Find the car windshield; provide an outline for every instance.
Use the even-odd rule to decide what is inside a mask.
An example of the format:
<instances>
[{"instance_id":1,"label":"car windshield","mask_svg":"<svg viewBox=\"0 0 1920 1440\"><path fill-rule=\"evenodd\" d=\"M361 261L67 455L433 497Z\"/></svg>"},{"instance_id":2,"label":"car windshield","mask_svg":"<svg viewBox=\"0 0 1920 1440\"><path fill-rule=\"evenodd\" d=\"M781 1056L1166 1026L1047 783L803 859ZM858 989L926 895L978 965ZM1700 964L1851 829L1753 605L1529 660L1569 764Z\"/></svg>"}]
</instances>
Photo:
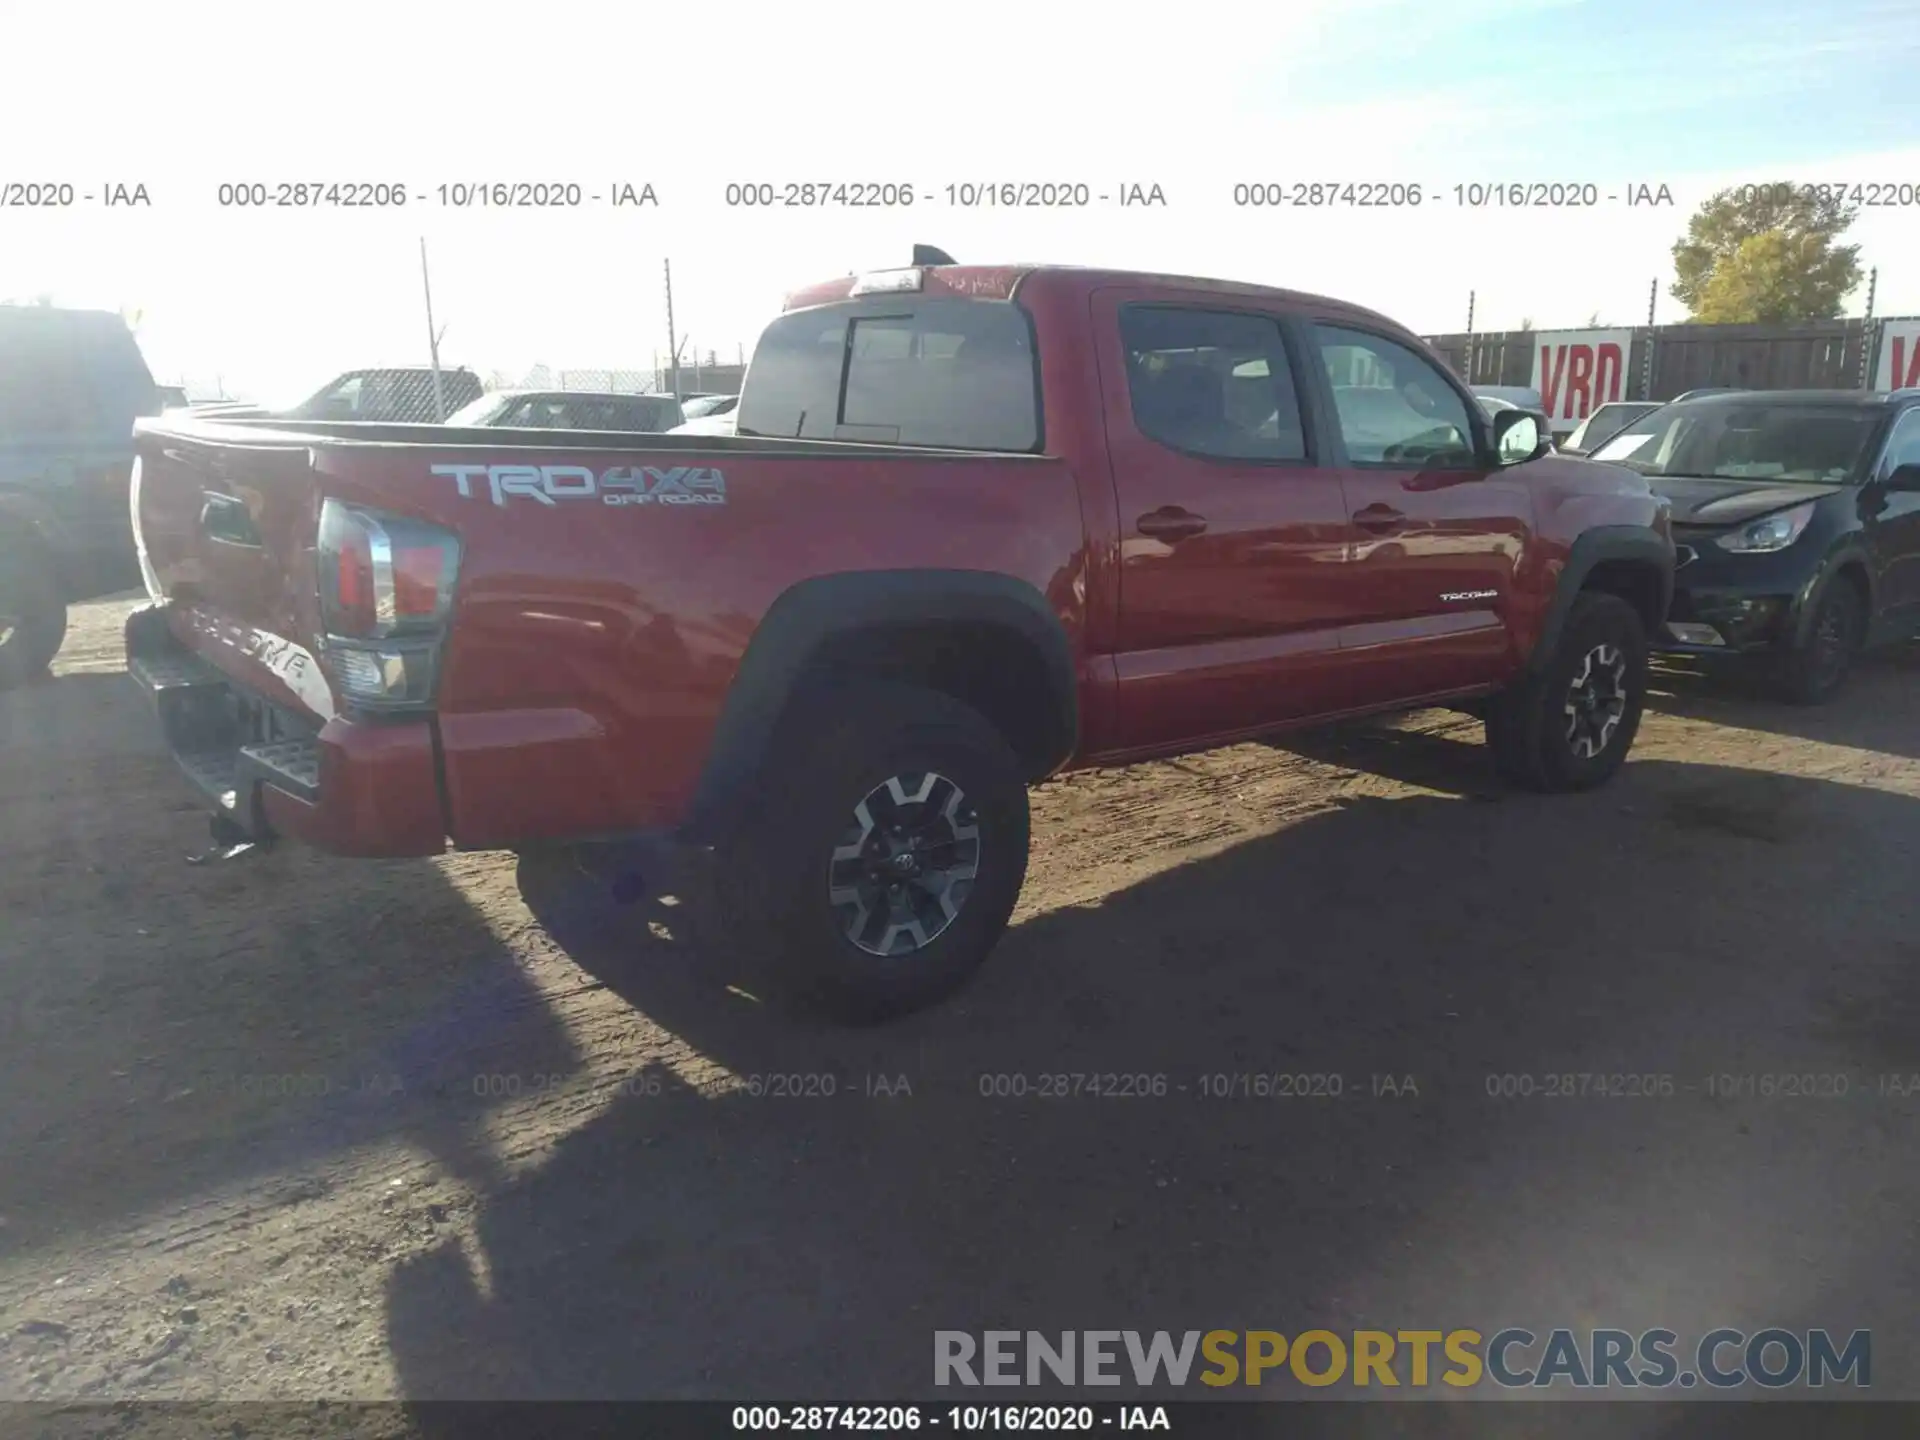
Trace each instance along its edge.
<instances>
[{"instance_id":1,"label":"car windshield","mask_svg":"<svg viewBox=\"0 0 1920 1440\"><path fill-rule=\"evenodd\" d=\"M1610 439L1632 422L1652 413L1659 405L1652 403L1613 403L1600 406L1576 427L1568 442L1569 446L1590 449Z\"/></svg>"},{"instance_id":2,"label":"car windshield","mask_svg":"<svg viewBox=\"0 0 1920 1440\"><path fill-rule=\"evenodd\" d=\"M445 423L452 426L466 426L471 427L484 426L502 406L507 398L497 393L488 393L454 412Z\"/></svg>"},{"instance_id":3,"label":"car windshield","mask_svg":"<svg viewBox=\"0 0 1920 1440\"><path fill-rule=\"evenodd\" d=\"M1785 404L1733 404L1706 402L1665 406L1634 422L1594 452L1594 459L1623 464L1646 475L1767 480L1792 483L1837 483L1853 474L1873 431L1876 414L1864 408Z\"/></svg>"}]
</instances>

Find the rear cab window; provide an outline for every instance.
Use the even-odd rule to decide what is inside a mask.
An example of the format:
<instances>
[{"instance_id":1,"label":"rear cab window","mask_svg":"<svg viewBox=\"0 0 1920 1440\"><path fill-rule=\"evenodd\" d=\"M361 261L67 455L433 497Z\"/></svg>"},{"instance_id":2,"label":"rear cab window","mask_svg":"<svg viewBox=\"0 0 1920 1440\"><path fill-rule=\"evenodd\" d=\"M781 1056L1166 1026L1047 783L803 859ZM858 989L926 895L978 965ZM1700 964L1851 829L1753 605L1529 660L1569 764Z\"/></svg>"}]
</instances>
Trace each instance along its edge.
<instances>
[{"instance_id":1,"label":"rear cab window","mask_svg":"<svg viewBox=\"0 0 1920 1440\"><path fill-rule=\"evenodd\" d=\"M1035 341L1027 312L1008 301L891 296L789 312L771 323L758 342L737 412L738 435L828 439L1006 452L1037 452L1043 443Z\"/></svg>"}]
</instances>

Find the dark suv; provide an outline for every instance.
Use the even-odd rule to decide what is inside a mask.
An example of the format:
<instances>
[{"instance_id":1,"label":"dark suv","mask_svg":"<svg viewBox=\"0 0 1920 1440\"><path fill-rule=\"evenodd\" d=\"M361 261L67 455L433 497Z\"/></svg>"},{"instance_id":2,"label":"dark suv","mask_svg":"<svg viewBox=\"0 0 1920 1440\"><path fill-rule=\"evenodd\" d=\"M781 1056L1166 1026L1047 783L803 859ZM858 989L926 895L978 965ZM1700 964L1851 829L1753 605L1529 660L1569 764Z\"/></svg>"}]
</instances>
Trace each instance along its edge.
<instances>
[{"instance_id":1,"label":"dark suv","mask_svg":"<svg viewBox=\"0 0 1920 1440\"><path fill-rule=\"evenodd\" d=\"M1702 655L1758 658L1770 662L1787 697L1802 703L1824 702L1840 689L1855 655L1863 649L1912 638L1920 627L1920 389L1888 392L1818 391L1723 392L1671 403L1630 424L1594 452L1594 458L1637 469L1670 502L1677 553L1675 592L1661 649Z\"/></svg>"},{"instance_id":2,"label":"dark suv","mask_svg":"<svg viewBox=\"0 0 1920 1440\"><path fill-rule=\"evenodd\" d=\"M112 312L0 305L0 690L44 673L64 641L67 603L90 599L139 584L128 498L135 418L161 413L161 395L125 321Z\"/></svg>"}]
</instances>

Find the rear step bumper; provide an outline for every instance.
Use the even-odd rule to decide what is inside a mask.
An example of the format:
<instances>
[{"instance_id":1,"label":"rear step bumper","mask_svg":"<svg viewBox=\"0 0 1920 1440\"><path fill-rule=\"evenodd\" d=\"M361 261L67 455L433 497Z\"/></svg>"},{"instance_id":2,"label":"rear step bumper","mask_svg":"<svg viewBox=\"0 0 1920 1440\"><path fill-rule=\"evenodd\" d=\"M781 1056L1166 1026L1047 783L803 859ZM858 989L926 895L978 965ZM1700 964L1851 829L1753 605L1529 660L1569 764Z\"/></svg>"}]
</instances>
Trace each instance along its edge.
<instances>
[{"instance_id":1,"label":"rear step bumper","mask_svg":"<svg viewBox=\"0 0 1920 1440\"><path fill-rule=\"evenodd\" d=\"M255 830L241 797L251 796L253 786L266 783L312 805L319 801L319 748L315 736L246 742L232 734L234 687L220 671L186 652L129 659L129 674L153 699L176 760L189 782L213 805L251 833Z\"/></svg>"},{"instance_id":2,"label":"rear step bumper","mask_svg":"<svg viewBox=\"0 0 1920 1440\"><path fill-rule=\"evenodd\" d=\"M316 729L187 649L173 634L163 606L136 609L126 626L129 676L150 696L175 763L205 806L252 840L284 835L333 853L368 856L439 854L445 847L445 828L429 721L359 723L337 717Z\"/></svg>"}]
</instances>

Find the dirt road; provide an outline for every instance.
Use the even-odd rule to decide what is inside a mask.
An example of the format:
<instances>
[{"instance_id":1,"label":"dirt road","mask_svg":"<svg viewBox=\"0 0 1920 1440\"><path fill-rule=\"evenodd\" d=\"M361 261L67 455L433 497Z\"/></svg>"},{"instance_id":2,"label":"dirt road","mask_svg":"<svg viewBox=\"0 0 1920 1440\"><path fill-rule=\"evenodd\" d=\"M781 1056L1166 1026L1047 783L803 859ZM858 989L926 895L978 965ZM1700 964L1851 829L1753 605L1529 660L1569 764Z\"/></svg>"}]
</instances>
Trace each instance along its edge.
<instances>
[{"instance_id":1,"label":"dirt road","mask_svg":"<svg viewBox=\"0 0 1920 1440\"><path fill-rule=\"evenodd\" d=\"M405 863L340 862L288 848L220 867L186 865L205 835L118 660L119 602L85 608L55 678L0 702L0 1398L573 1396L882 1398L928 1391L934 1329L1668 1326L1872 1328L1876 1394L1920 1395L1915 1323L1920 1021L1920 658L1873 666L1833 711L1806 713L1671 678L1619 784L1584 798L1520 797L1496 784L1475 723L1444 713L1064 781L1036 792L1035 860L1015 928L975 987L944 1008L880 1031L838 1031L766 1011L691 952L673 904L613 905L588 878L487 853ZM1545 1098L1549 1075L1671 1076L1666 1096ZM1775 1075L1844 1077L1844 1097L1761 1094ZM1312 1076L1307 1097L1240 1094L1240 1075ZM1707 1094L1712 1076L1754 1077L1751 1097Z\"/></svg>"}]
</instances>

